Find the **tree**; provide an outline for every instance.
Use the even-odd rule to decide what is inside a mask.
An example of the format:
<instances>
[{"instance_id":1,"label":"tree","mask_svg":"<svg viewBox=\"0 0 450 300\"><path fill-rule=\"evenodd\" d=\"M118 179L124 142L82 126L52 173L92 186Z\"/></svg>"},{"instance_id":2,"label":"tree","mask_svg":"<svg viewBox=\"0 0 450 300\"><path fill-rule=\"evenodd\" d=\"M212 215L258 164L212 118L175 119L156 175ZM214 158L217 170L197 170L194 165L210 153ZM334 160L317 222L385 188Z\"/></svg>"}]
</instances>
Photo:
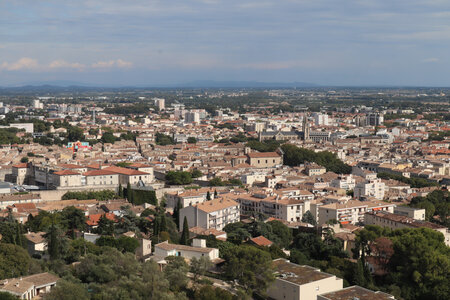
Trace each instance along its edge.
<instances>
[{"instance_id":1,"label":"tree","mask_svg":"<svg viewBox=\"0 0 450 300\"><path fill-rule=\"evenodd\" d=\"M290 244L292 241L292 233L290 229L284 224L280 221L274 220L267 223L272 227L273 236L271 237L273 242L282 248L287 248Z\"/></svg>"},{"instance_id":2,"label":"tree","mask_svg":"<svg viewBox=\"0 0 450 300\"><path fill-rule=\"evenodd\" d=\"M110 236L114 234L115 226L113 221L109 219L104 215L102 215L99 220L97 228L94 229L95 233L103 235L110 235Z\"/></svg>"},{"instance_id":3,"label":"tree","mask_svg":"<svg viewBox=\"0 0 450 300\"><path fill-rule=\"evenodd\" d=\"M211 268L212 264L208 256L203 256L199 259L193 257L191 260L190 270L193 275L193 282L198 283L201 276L202 276Z\"/></svg>"},{"instance_id":4,"label":"tree","mask_svg":"<svg viewBox=\"0 0 450 300\"><path fill-rule=\"evenodd\" d=\"M73 142L80 141L84 140L84 133L82 128L74 126L70 126L70 127L68 130L68 135L67 137L70 142Z\"/></svg>"},{"instance_id":5,"label":"tree","mask_svg":"<svg viewBox=\"0 0 450 300\"><path fill-rule=\"evenodd\" d=\"M123 188L121 184L119 184L118 191L118 195L122 198L124 197L124 193Z\"/></svg>"},{"instance_id":6,"label":"tree","mask_svg":"<svg viewBox=\"0 0 450 300\"><path fill-rule=\"evenodd\" d=\"M183 225L183 229L182 234L180 240L180 244L184 245L188 245L189 243L189 229L188 222L186 216L184 218Z\"/></svg>"},{"instance_id":7,"label":"tree","mask_svg":"<svg viewBox=\"0 0 450 300\"><path fill-rule=\"evenodd\" d=\"M75 206L71 206L63 209L61 213L61 222L62 226L70 231L72 235L72 238L75 238L75 230L79 230L81 231L85 230L86 224L86 217L83 211L74 207Z\"/></svg>"},{"instance_id":8,"label":"tree","mask_svg":"<svg viewBox=\"0 0 450 300\"><path fill-rule=\"evenodd\" d=\"M175 292L179 292L187 286L188 280L187 274L189 267L185 261L183 257L177 256L170 256L166 258L167 264L164 270L164 274L166 279L168 280L170 285L170 289Z\"/></svg>"},{"instance_id":9,"label":"tree","mask_svg":"<svg viewBox=\"0 0 450 300\"><path fill-rule=\"evenodd\" d=\"M14 295L8 292L0 292L0 299L5 300L16 300L18 299L17 296Z\"/></svg>"},{"instance_id":10,"label":"tree","mask_svg":"<svg viewBox=\"0 0 450 300\"><path fill-rule=\"evenodd\" d=\"M8 278L19 277L27 274L31 262L31 258L26 250L20 246L17 245L4 243L2 242L0 245L0 279L4 279Z\"/></svg>"},{"instance_id":11,"label":"tree","mask_svg":"<svg viewBox=\"0 0 450 300\"><path fill-rule=\"evenodd\" d=\"M20 161L22 163L27 163L29 160L29 158L27 157L22 157Z\"/></svg>"},{"instance_id":12,"label":"tree","mask_svg":"<svg viewBox=\"0 0 450 300\"><path fill-rule=\"evenodd\" d=\"M217 198L218 194L216 189L214 192L214 198Z\"/></svg>"},{"instance_id":13,"label":"tree","mask_svg":"<svg viewBox=\"0 0 450 300\"><path fill-rule=\"evenodd\" d=\"M192 178L197 178L203 176L203 174L200 170L196 169L192 171L191 174Z\"/></svg>"},{"instance_id":14,"label":"tree","mask_svg":"<svg viewBox=\"0 0 450 300\"><path fill-rule=\"evenodd\" d=\"M308 223L314 226L318 225L314 217L310 211L308 209L303 215L301 221L305 223Z\"/></svg>"},{"instance_id":15,"label":"tree","mask_svg":"<svg viewBox=\"0 0 450 300\"><path fill-rule=\"evenodd\" d=\"M116 140L120 140L120 138L116 138L112 132L108 131L107 131L105 132L104 132L101 138L101 142L104 143L109 143L113 144Z\"/></svg>"},{"instance_id":16,"label":"tree","mask_svg":"<svg viewBox=\"0 0 450 300\"><path fill-rule=\"evenodd\" d=\"M53 224L50 228L50 230L46 235L48 247L48 252L49 254L51 259L54 260L59 259L61 255L61 234L58 228Z\"/></svg>"},{"instance_id":17,"label":"tree","mask_svg":"<svg viewBox=\"0 0 450 300\"><path fill-rule=\"evenodd\" d=\"M274 275L274 271L270 254L253 246L242 245L234 248L226 255L225 272L226 276L230 279L236 279L249 296L254 292L264 295L271 282L275 279Z\"/></svg>"},{"instance_id":18,"label":"tree","mask_svg":"<svg viewBox=\"0 0 450 300\"><path fill-rule=\"evenodd\" d=\"M209 285L205 285L198 289L195 293L194 299L199 300L233 300L238 299L238 297L220 288L217 288L213 286Z\"/></svg>"},{"instance_id":19,"label":"tree","mask_svg":"<svg viewBox=\"0 0 450 300\"><path fill-rule=\"evenodd\" d=\"M187 142L188 143L193 144L197 143L197 139L194 137L188 137Z\"/></svg>"},{"instance_id":20,"label":"tree","mask_svg":"<svg viewBox=\"0 0 450 300\"><path fill-rule=\"evenodd\" d=\"M220 177L216 177L212 179L209 182L209 186L223 186L225 185L221 178Z\"/></svg>"},{"instance_id":21,"label":"tree","mask_svg":"<svg viewBox=\"0 0 450 300\"><path fill-rule=\"evenodd\" d=\"M210 191L207 191L206 200L209 200L207 201L211 200L211 196Z\"/></svg>"},{"instance_id":22,"label":"tree","mask_svg":"<svg viewBox=\"0 0 450 300\"><path fill-rule=\"evenodd\" d=\"M166 174L165 178L171 186L172 185L184 185L192 183L192 177L191 173L184 171L170 171Z\"/></svg>"},{"instance_id":23,"label":"tree","mask_svg":"<svg viewBox=\"0 0 450 300\"><path fill-rule=\"evenodd\" d=\"M45 295L45 300L89 300L89 295L86 287L81 284L76 283L61 279L56 286L52 288L51 292Z\"/></svg>"},{"instance_id":24,"label":"tree","mask_svg":"<svg viewBox=\"0 0 450 300\"><path fill-rule=\"evenodd\" d=\"M178 201L174 209L173 215L175 222L176 225L178 229L180 229L179 227L180 221L179 223L180 219L179 220L180 216L180 210L182 207L181 203L182 202Z\"/></svg>"}]
</instances>

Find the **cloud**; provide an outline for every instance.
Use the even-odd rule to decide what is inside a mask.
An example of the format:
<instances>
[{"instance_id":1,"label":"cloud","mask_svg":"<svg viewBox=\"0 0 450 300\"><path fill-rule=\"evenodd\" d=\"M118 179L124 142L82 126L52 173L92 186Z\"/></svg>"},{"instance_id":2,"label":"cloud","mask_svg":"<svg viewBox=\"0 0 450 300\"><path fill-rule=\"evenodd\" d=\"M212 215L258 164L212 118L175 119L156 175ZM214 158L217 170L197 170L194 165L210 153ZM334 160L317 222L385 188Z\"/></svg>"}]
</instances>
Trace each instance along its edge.
<instances>
[{"instance_id":1,"label":"cloud","mask_svg":"<svg viewBox=\"0 0 450 300\"><path fill-rule=\"evenodd\" d=\"M116 59L118 60L100 61L97 62L92 64L91 67L94 68L98 69L99 67L100 69L107 68L115 68L113 67L120 68L128 68L132 66L132 63L130 62L125 61L121 59Z\"/></svg>"},{"instance_id":2,"label":"cloud","mask_svg":"<svg viewBox=\"0 0 450 300\"><path fill-rule=\"evenodd\" d=\"M67 62L63 60L54 60L49 64L49 68L52 69L66 68L67 69L76 69L81 70L85 68L86 67L84 64L78 63L73 63Z\"/></svg>"},{"instance_id":3,"label":"cloud","mask_svg":"<svg viewBox=\"0 0 450 300\"><path fill-rule=\"evenodd\" d=\"M24 57L14 62L11 63L7 62L3 62L0 66L0 70L14 71L23 70L28 70L37 69L39 66L37 60L31 58L25 57Z\"/></svg>"},{"instance_id":4,"label":"cloud","mask_svg":"<svg viewBox=\"0 0 450 300\"><path fill-rule=\"evenodd\" d=\"M434 63L439 62L439 59L437 58L431 57L433 58L427 58L421 61L424 63Z\"/></svg>"},{"instance_id":5,"label":"cloud","mask_svg":"<svg viewBox=\"0 0 450 300\"><path fill-rule=\"evenodd\" d=\"M80 71L85 71L89 69L121 68L128 68L132 66L132 63L121 59L106 61L101 61L88 65L82 63L76 62L68 62L64 60L60 59L54 60L49 63L40 63L35 59L27 57L24 57L14 62L3 62L0 66L0 71L53 71L61 69L70 69Z\"/></svg>"}]
</instances>

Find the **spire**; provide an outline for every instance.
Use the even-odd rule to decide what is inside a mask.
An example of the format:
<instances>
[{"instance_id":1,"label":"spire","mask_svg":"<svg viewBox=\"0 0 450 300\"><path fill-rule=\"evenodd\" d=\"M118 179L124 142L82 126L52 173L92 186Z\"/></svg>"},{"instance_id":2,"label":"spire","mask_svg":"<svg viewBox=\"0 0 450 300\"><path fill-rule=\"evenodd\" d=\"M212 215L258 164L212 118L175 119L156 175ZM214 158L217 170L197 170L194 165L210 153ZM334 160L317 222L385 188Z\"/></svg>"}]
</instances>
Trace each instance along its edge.
<instances>
[{"instance_id":1,"label":"spire","mask_svg":"<svg viewBox=\"0 0 450 300\"><path fill-rule=\"evenodd\" d=\"M310 129L308 120L308 116L307 112L305 112L303 118L303 136L305 141L309 140L310 138Z\"/></svg>"}]
</instances>

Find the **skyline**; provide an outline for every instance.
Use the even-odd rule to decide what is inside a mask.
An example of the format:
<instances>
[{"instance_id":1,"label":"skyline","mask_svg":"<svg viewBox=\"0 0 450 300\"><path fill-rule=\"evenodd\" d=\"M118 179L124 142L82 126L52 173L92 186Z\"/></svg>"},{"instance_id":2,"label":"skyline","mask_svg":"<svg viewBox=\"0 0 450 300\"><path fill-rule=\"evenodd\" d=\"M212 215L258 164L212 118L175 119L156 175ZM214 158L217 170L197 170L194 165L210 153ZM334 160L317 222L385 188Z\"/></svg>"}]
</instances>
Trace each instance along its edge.
<instances>
[{"instance_id":1,"label":"skyline","mask_svg":"<svg viewBox=\"0 0 450 300\"><path fill-rule=\"evenodd\" d=\"M324 86L450 86L450 62L445 55L450 43L450 3L441 0L427 1L349 1L340 4L329 0L319 2L307 0L259 1L217 1L213 0L193 1L135 1L128 3L116 0L97 2L87 0L70 3L66 1L20 1L0 4L0 86L18 85L29 82L70 81L109 86L155 86L179 84L196 81L308 82Z\"/></svg>"}]
</instances>

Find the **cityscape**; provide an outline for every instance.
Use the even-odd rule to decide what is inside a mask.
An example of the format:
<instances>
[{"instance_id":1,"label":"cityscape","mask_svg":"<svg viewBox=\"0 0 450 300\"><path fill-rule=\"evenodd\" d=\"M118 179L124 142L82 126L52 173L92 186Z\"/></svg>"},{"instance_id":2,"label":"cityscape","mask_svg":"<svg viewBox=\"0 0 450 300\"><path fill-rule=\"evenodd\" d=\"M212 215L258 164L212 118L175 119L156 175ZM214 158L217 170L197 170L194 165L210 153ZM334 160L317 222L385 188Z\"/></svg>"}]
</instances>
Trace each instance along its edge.
<instances>
[{"instance_id":1,"label":"cityscape","mask_svg":"<svg viewBox=\"0 0 450 300\"><path fill-rule=\"evenodd\" d=\"M138 300L142 299L221 300L450 300L450 85L438 47L448 49L445 35L419 35L424 41L402 57L397 51L411 46L418 33L388 34L384 26L410 26L429 33L430 26L436 29L450 9L438 0L429 5L418 0L411 3L416 9L378 4L363 0L351 9L363 17L347 16L348 4L324 6L310 1L299 1L223 3L219 0L176 2L175 8L159 1L109 1L82 1L77 5L64 1L0 3L0 52L0 300ZM335 46L337 64L321 46ZM377 45L376 32L388 40L387 44ZM342 39L349 43L349 52L339 51ZM378 56L372 48L390 50ZM327 31L328 42L316 38ZM420 21L412 24L408 16L416 16ZM370 53L383 63L370 61ZM355 35L351 38L343 34L347 30ZM434 71L427 69L442 62ZM324 57L316 60L315 51ZM267 15L267 24L259 18ZM413 57L418 53L427 59Z\"/></svg>"}]
</instances>

